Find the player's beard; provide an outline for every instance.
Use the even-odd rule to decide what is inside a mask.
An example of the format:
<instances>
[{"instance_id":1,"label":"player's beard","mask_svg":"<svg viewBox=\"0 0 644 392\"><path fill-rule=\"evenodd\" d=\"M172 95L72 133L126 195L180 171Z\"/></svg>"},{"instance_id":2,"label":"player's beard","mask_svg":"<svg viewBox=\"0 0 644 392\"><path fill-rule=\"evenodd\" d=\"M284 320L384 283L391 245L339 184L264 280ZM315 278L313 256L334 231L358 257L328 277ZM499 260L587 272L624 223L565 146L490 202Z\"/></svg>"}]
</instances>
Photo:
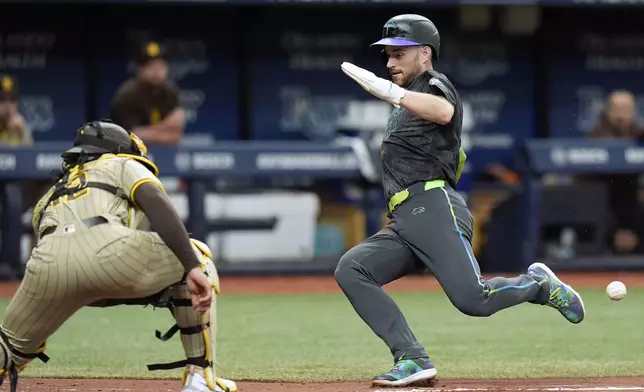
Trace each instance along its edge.
<instances>
[{"instance_id":1,"label":"player's beard","mask_svg":"<svg viewBox=\"0 0 644 392\"><path fill-rule=\"evenodd\" d=\"M402 81L401 79L399 86L405 88L409 86L413 81L417 77L424 72L424 70L420 62L420 55L416 54L413 62L414 66L411 70L405 77Z\"/></svg>"}]
</instances>

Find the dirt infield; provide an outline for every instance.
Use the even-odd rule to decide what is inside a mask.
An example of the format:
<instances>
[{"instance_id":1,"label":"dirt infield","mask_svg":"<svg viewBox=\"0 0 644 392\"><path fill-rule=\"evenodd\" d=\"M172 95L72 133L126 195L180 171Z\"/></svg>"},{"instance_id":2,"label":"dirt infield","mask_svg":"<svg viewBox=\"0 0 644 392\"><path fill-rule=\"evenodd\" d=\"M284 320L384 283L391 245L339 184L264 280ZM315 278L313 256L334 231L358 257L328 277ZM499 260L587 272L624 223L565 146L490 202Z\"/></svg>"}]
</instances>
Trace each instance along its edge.
<instances>
[{"instance_id":1,"label":"dirt infield","mask_svg":"<svg viewBox=\"0 0 644 392\"><path fill-rule=\"evenodd\" d=\"M329 276L290 276L280 277L270 276L268 277L221 277L221 283L222 295L231 294L285 294L341 292L333 278ZM598 272L596 273L557 273L560 278L577 288L605 288L611 281L618 280L624 282L627 287L644 287L644 272ZM386 286L386 290L392 292L400 292L437 291L441 288L432 276L407 276ZM0 282L0 298L10 298L15 292L18 286L18 282ZM510 274L502 274L500 275L513 276Z\"/></svg>"},{"instance_id":2,"label":"dirt infield","mask_svg":"<svg viewBox=\"0 0 644 392\"><path fill-rule=\"evenodd\" d=\"M433 387L413 387L389 389L375 388L366 382L324 383L274 383L242 382L238 384L240 392L294 392L298 391L339 392L361 392L365 391L378 392L386 391L399 392L519 392L527 391L560 392L595 392L599 391L624 392L644 392L644 378L588 378L584 379L554 379L518 380L437 380ZM171 392L177 392L181 389L178 382L152 380L103 380L21 379L19 391L40 392Z\"/></svg>"},{"instance_id":3,"label":"dirt infield","mask_svg":"<svg viewBox=\"0 0 644 392\"><path fill-rule=\"evenodd\" d=\"M391 389L397 392L422 392L426 391L457 392L507 392L530 391L582 392L587 391L644 392L644 377L624 378L545 379L514 380L437 380L433 387L412 387ZM178 392L180 388L178 381L142 380L78 380L56 379L32 379L22 378L20 382L19 391L58 392ZM283 294L296 293L315 293L338 292L339 288L332 277L221 277L222 294L279 293ZM319 383L239 382L239 392L283 392L308 391L331 392L360 392L364 391L381 392L383 388L373 388L367 380L363 382ZM603 288L613 280L620 280L630 287L644 287L644 273L616 272L610 273L558 274L562 279L579 288ZM433 291L441 289L435 280L428 276L413 276L404 278L387 286L386 290L392 292L417 291ZM18 286L17 282L0 283L0 297L8 298L12 296ZM8 390L7 382L0 391Z\"/></svg>"}]
</instances>

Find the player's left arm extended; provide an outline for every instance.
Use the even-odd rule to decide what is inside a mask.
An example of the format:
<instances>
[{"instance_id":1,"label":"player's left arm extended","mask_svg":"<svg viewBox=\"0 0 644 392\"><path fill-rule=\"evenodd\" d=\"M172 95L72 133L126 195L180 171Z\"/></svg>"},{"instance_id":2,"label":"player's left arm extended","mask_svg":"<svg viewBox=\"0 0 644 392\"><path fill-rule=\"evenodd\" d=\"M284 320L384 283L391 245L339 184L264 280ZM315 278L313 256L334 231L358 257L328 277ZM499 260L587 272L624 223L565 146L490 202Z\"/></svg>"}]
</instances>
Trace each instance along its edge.
<instances>
[{"instance_id":1,"label":"player's left arm extended","mask_svg":"<svg viewBox=\"0 0 644 392\"><path fill-rule=\"evenodd\" d=\"M421 93L407 90L399 101L399 105L411 113L424 119L430 121L443 125L447 124L451 121L454 114L454 105L443 97L427 93Z\"/></svg>"},{"instance_id":2,"label":"player's left arm extended","mask_svg":"<svg viewBox=\"0 0 644 392\"><path fill-rule=\"evenodd\" d=\"M143 140L151 143L174 144L179 142L183 136L185 124L185 113L183 109L178 107L173 110L159 123L147 126L136 127L133 132Z\"/></svg>"},{"instance_id":3,"label":"player's left arm extended","mask_svg":"<svg viewBox=\"0 0 644 392\"><path fill-rule=\"evenodd\" d=\"M350 63L344 62L341 66L342 71L358 83L361 87L375 96L397 106L403 107L410 112L427 120L444 125L451 121L454 113L454 108L453 104L443 97L427 93L414 92L405 89L388 80L380 78L371 72L356 66ZM441 91L446 88L441 82L432 80L429 84Z\"/></svg>"}]
</instances>

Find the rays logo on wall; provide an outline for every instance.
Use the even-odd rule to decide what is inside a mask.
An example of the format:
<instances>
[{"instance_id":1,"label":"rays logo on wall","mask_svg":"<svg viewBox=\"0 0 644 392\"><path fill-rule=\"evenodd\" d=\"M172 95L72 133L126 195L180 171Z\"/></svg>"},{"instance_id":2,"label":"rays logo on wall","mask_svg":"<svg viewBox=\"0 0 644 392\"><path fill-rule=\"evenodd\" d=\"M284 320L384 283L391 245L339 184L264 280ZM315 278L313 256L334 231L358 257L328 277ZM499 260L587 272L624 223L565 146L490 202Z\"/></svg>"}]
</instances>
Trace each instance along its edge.
<instances>
[{"instance_id":1,"label":"rays logo on wall","mask_svg":"<svg viewBox=\"0 0 644 392\"><path fill-rule=\"evenodd\" d=\"M186 116L186 121L189 123L194 123L196 120L197 122L199 110L203 104L205 100L205 94L202 90L192 89L181 89L180 96L180 106L184 109Z\"/></svg>"},{"instance_id":2,"label":"rays logo on wall","mask_svg":"<svg viewBox=\"0 0 644 392\"><path fill-rule=\"evenodd\" d=\"M447 74L455 82L466 86L475 85L483 82L492 76L501 76L507 74L510 70L510 65L507 55L506 47L502 43L492 41L477 43L456 42L452 39L448 39L449 42L444 45L450 50L445 52L445 58L440 61L439 70Z\"/></svg>"},{"instance_id":3,"label":"rays logo on wall","mask_svg":"<svg viewBox=\"0 0 644 392\"><path fill-rule=\"evenodd\" d=\"M23 96L20 103L21 109L20 109L30 129L34 132L48 132L55 126L54 103L51 97L42 95L44 96Z\"/></svg>"},{"instance_id":4,"label":"rays logo on wall","mask_svg":"<svg viewBox=\"0 0 644 392\"><path fill-rule=\"evenodd\" d=\"M282 102L282 114L280 126L284 132L300 132L315 140L328 140L334 138L339 125L342 119L346 115L349 104L352 98L344 96L334 96L330 95L316 96L311 94L309 90L303 87L285 87L280 90L280 98Z\"/></svg>"}]
</instances>

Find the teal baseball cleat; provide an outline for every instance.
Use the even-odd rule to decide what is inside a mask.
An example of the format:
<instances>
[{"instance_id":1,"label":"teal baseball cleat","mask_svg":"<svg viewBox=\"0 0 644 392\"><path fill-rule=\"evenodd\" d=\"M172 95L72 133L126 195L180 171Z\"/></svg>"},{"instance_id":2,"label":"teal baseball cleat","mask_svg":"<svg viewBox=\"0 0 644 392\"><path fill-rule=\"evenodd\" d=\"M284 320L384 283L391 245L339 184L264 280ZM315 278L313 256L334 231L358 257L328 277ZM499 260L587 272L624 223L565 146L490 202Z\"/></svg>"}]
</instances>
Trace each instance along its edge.
<instances>
[{"instance_id":1,"label":"teal baseball cleat","mask_svg":"<svg viewBox=\"0 0 644 392\"><path fill-rule=\"evenodd\" d=\"M580 295L570 286L564 283L556 276L552 270L542 263L536 262L529 266L527 273L529 275L544 279L548 282L550 290L549 299L546 305L558 310L569 322L576 324L584 320L585 310L583 301Z\"/></svg>"},{"instance_id":2,"label":"teal baseball cleat","mask_svg":"<svg viewBox=\"0 0 644 392\"><path fill-rule=\"evenodd\" d=\"M436 377L437 372L429 358L420 358L416 359L399 359L391 370L383 374L374 377L372 383L374 386L397 387L404 387L412 384L427 383Z\"/></svg>"}]
</instances>

